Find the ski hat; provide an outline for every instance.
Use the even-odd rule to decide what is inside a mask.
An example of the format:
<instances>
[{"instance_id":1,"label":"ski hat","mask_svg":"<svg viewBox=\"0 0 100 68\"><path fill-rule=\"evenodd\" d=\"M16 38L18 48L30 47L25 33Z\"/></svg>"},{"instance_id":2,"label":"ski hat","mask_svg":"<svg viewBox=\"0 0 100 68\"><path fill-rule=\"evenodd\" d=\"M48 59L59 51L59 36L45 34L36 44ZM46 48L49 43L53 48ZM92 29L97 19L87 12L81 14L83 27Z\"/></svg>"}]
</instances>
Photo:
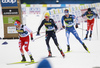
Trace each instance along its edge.
<instances>
[{"instance_id":1,"label":"ski hat","mask_svg":"<svg viewBox=\"0 0 100 68\"><path fill-rule=\"evenodd\" d=\"M88 11L91 11L91 8L88 8Z\"/></svg>"},{"instance_id":2,"label":"ski hat","mask_svg":"<svg viewBox=\"0 0 100 68\"><path fill-rule=\"evenodd\" d=\"M46 58L42 60L39 64L37 68L51 68L51 66L48 60Z\"/></svg>"},{"instance_id":3,"label":"ski hat","mask_svg":"<svg viewBox=\"0 0 100 68\"><path fill-rule=\"evenodd\" d=\"M69 10L67 9L64 10L65 15L69 13Z\"/></svg>"},{"instance_id":4,"label":"ski hat","mask_svg":"<svg viewBox=\"0 0 100 68\"><path fill-rule=\"evenodd\" d=\"M19 20L16 20L14 24L15 25L20 25L21 24Z\"/></svg>"},{"instance_id":5,"label":"ski hat","mask_svg":"<svg viewBox=\"0 0 100 68\"><path fill-rule=\"evenodd\" d=\"M50 14L47 12L46 11L45 16L49 16L50 18Z\"/></svg>"}]
</instances>

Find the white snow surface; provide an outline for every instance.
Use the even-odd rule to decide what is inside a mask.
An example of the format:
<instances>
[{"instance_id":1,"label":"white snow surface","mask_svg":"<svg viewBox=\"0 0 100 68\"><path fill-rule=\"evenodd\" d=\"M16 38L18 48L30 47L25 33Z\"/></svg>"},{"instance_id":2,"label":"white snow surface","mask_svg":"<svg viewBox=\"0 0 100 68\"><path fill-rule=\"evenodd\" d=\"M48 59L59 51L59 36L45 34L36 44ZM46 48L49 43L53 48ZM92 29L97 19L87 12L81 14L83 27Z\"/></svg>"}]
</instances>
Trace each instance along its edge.
<instances>
[{"instance_id":1,"label":"white snow surface","mask_svg":"<svg viewBox=\"0 0 100 68\"><path fill-rule=\"evenodd\" d=\"M95 21L94 27L93 36L91 41L87 40L83 40L83 41L86 45L88 48L90 52L89 54L83 47L75 38L71 33L70 36L70 43L71 51L73 51L65 54L65 58L63 58L57 48L52 39L51 37L50 42L50 43L52 54L53 56L57 56L52 58L47 58L50 63L52 67L53 68L100 68L100 26L99 28L100 24L100 19L96 20L98 21ZM19 64L7 65L7 63L10 63L17 62L21 61L21 54L19 50L18 41L18 39L13 39L9 40L0 40L0 68L37 68L37 67L39 63L34 64L27 66L24 65L26 64ZM31 52L35 60L36 61L40 62L43 58L48 56L47 45L46 47L45 40L45 36L43 36L43 37L36 40L34 42L30 41L29 49ZM59 44L64 52L67 50L67 45L66 40L65 31L64 29L56 33L58 41ZM82 37L82 30L78 28L76 29L81 39L85 38L86 31L83 31L83 38ZM30 61L28 54L25 51L25 54L27 61ZM5 41L9 43L7 45L3 45L1 44ZM38 38L37 37L35 32L34 36L34 39ZM39 37L43 35L45 33L41 33L41 34L42 35L38 36ZM82 26L82 24L78 26L81 28ZM87 29L85 28L86 24L84 24L84 29ZM98 32L98 36L97 37L97 32ZM39 26L38 24L37 28ZM97 26L96 24L97 22ZM97 30L98 27L98 31ZM32 31L34 32L36 31Z\"/></svg>"}]
</instances>

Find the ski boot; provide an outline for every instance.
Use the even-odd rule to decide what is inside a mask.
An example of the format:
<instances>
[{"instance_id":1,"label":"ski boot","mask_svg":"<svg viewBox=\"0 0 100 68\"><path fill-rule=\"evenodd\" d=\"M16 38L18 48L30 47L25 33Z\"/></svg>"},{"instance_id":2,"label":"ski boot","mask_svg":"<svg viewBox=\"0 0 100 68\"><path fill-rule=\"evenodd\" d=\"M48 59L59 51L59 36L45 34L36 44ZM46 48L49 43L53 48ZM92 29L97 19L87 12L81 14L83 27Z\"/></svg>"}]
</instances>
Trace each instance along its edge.
<instances>
[{"instance_id":1,"label":"ski boot","mask_svg":"<svg viewBox=\"0 0 100 68\"><path fill-rule=\"evenodd\" d=\"M90 40L91 42L92 34L90 34L89 38L89 42Z\"/></svg>"},{"instance_id":2,"label":"ski boot","mask_svg":"<svg viewBox=\"0 0 100 68\"><path fill-rule=\"evenodd\" d=\"M52 54L50 50L48 51L49 53L48 57L52 57Z\"/></svg>"},{"instance_id":3,"label":"ski boot","mask_svg":"<svg viewBox=\"0 0 100 68\"><path fill-rule=\"evenodd\" d=\"M65 56L62 50L59 46L58 44L57 47L63 57L65 57Z\"/></svg>"},{"instance_id":4,"label":"ski boot","mask_svg":"<svg viewBox=\"0 0 100 68\"><path fill-rule=\"evenodd\" d=\"M64 58L65 56L65 55L61 49L60 51L61 54Z\"/></svg>"},{"instance_id":5,"label":"ski boot","mask_svg":"<svg viewBox=\"0 0 100 68\"><path fill-rule=\"evenodd\" d=\"M88 36L87 34L86 37L85 36L84 40L87 40Z\"/></svg>"},{"instance_id":6,"label":"ski boot","mask_svg":"<svg viewBox=\"0 0 100 68\"><path fill-rule=\"evenodd\" d=\"M84 43L83 42L83 46L88 53L90 53L90 52Z\"/></svg>"},{"instance_id":7,"label":"ski boot","mask_svg":"<svg viewBox=\"0 0 100 68\"><path fill-rule=\"evenodd\" d=\"M25 62L26 60L25 56L23 55L22 54L22 58L21 62Z\"/></svg>"},{"instance_id":8,"label":"ski boot","mask_svg":"<svg viewBox=\"0 0 100 68\"><path fill-rule=\"evenodd\" d=\"M34 60L31 54L30 56L31 62L34 62Z\"/></svg>"},{"instance_id":9,"label":"ski boot","mask_svg":"<svg viewBox=\"0 0 100 68\"><path fill-rule=\"evenodd\" d=\"M70 47L71 46L67 45L67 52L70 52Z\"/></svg>"},{"instance_id":10,"label":"ski boot","mask_svg":"<svg viewBox=\"0 0 100 68\"><path fill-rule=\"evenodd\" d=\"M34 60L32 56L30 55L31 62L34 62Z\"/></svg>"}]
</instances>

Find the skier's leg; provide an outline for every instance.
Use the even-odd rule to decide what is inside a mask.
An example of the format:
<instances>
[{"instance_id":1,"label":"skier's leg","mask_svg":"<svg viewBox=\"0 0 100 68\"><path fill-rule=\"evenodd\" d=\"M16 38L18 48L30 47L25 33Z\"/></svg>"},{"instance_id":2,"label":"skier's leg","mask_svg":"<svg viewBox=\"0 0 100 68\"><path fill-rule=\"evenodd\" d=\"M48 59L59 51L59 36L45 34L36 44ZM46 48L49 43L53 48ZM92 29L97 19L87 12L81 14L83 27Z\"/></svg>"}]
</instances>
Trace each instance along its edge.
<instances>
[{"instance_id":1,"label":"skier's leg","mask_svg":"<svg viewBox=\"0 0 100 68\"><path fill-rule=\"evenodd\" d=\"M66 31L67 43L67 51L70 51L70 46L69 42L70 32L68 31Z\"/></svg>"},{"instance_id":2,"label":"skier's leg","mask_svg":"<svg viewBox=\"0 0 100 68\"><path fill-rule=\"evenodd\" d=\"M84 39L85 41L88 37L88 35L89 31L87 29L86 35Z\"/></svg>"},{"instance_id":3,"label":"skier's leg","mask_svg":"<svg viewBox=\"0 0 100 68\"><path fill-rule=\"evenodd\" d=\"M34 62L34 60L32 56L31 51L30 53L28 46L29 48L29 37L28 35L25 39L24 43L25 47L24 45L25 50L28 54L30 58L31 62Z\"/></svg>"},{"instance_id":4,"label":"skier's leg","mask_svg":"<svg viewBox=\"0 0 100 68\"><path fill-rule=\"evenodd\" d=\"M92 37L92 33L94 24L94 20L95 19L91 20L91 26L90 37L89 35L90 39Z\"/></svg>"},{"instance_id":5,"label":"skier's leg","mask_svg":"<svg viewBox=\"0 0 100 68\"><path fill-rule=\"evenodd\" d=\"M90 27L90 20L87 20L87 30L86 35L84 39L85 41L88 37L88 35Z\"/></svg>"},{"instance_id":6,"label":"skier's leg","mask_svg":"<svg viewBox=\"0 0 100 68\"><path fill-rule=\"evenodd\" d=\"M91 20L87 20L87 30L88 32L91 26Z\"/></svg>"},{"instance_id":7,"label":"skier's leg","mask_svg":"<svg viewBox=\"0 0 100 68\"><path fill-rule=\"evenodd\" d=\"M21 61L26 61L26 60L23 49L23 42L21 38L19 40L19 48L21 53L22 59Z\"/></svg>"},{"instance_id":8,"label":"skier's leg","mask_svg":"<svg viewBox=\"0 0 100 68\"><path fill-rule=\"evenodd\" d=\"M45 39L48 50L49 55L47 56L49 57L53 56L52 55L49 43L50 37L47 33Z\"/></svg>"},{"instance_id":9,"label":"skier's leg","mask_svg":"<svg viewBox=\"0 0 100 68\"><path fill-rule=\"evenodd\" d=\"M53 32L51 36L56 46L57 45L58 45L57 37L56 36L54 32Z\"/></svg>"},{"instance_id":10,"label":"skier's leg","mask_svg":"<svg viewBox=\"0 0 100 68\"><path fill-rule=\"evenodd\" d=\"M83 44L83 43L78 34L76 30L75 29L74 27L71 31L71 32L80 43Z\"/></svg>"},{"instance_id":11,"label":"skier's leg","mask_svg":"<svg viewBox=\"0 0 100 68\"><path fill-rule=\"evenodd\" d=\"M88 51L90 53L88 49L84 43L82 41L78 35L78 34L74 28L73 27L72 33L81 44L82 44L86 51Z\"/></svg>"},{"instance_id":12,"label":"skier's leg","mask_svg":"<svg viewBox=\"0 0 100 68\"><path fill-rule=\"evenodd\" d=\"M58 43L57 38L55 32L53 32L51 37L52 37L53 40L58 49L63 57L65 57L65 56L59 44Z\"/></svg>"}]
</instances>

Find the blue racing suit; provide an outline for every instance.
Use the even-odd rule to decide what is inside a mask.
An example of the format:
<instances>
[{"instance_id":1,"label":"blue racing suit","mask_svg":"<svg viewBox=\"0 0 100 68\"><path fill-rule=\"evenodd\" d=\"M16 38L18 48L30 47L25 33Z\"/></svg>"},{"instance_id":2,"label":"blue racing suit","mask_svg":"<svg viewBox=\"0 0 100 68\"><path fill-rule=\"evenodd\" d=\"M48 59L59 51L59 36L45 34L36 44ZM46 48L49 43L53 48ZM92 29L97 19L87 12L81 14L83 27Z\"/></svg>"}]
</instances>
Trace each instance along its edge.
<instances>
[{"instance_id":1,"label":"blue racing suit","mask_svg":"<svg viewBox=\"0 0 100 68\"><path fill-rule=\"evenodd\" d=\"M70 32L74 35L79 42L83 45L83 43L79 36L74 27L75 23L74 22L75 16L74 15L70 15L69 13L69 17L64 16L66 15L62 16L61 23L62 21L62 26L64 26L64 20L66 25L65 31L66 30L67 43L67 45L71 45L69 43L69 41Z\"/></svg>"}]
</instances>

